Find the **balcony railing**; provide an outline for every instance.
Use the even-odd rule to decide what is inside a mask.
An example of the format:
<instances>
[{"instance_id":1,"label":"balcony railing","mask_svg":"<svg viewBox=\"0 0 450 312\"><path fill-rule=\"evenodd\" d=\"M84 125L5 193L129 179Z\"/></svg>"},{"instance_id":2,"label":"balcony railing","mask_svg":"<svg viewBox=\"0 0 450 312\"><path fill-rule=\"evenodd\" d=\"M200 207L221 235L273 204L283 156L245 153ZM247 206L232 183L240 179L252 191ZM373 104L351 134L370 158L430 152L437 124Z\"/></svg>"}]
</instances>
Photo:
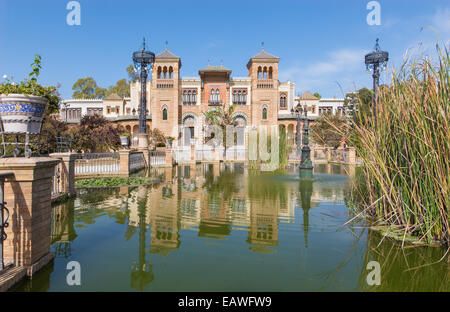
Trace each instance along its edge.
<instances>
[{"instance_id":1,"label":"balcony railing","mask_svg":"<svg viewBox=\"0 0 450 312\"><path fill-rule=\"evenodd\" d=\"M156 86L158 88L173 88L174 85L173 80L174 79L157 79Z\"/></svg>"},{"instance_id":2,"label":"balcony railing","mask_svg":"<svg viewBox=\"0 0 450 312\"><path fill-rule=\"evenodd\" d=\"M219 106L223 105L223 102L219 100L220 101L214 100L209 100L208 103L209 106Z\"/></svg>"}]
</instances>

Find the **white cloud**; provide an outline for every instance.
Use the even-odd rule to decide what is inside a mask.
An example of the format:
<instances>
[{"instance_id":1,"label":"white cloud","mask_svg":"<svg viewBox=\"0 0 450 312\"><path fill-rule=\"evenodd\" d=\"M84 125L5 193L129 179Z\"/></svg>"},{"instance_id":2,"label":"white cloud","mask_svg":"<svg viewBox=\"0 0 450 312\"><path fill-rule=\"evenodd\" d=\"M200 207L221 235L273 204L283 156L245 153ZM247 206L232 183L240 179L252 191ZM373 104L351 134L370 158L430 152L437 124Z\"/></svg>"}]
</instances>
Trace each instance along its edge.
<instances>
[{"instance_id":1,"label":"white cloud","mask_svg":"<svg viewBox=\"0 0 450 312\"><path fill-rule=\"evenodd\" d=\"M327 58L308 65L303 66L299 63L285 70L281 70L279 75L281 80L290 80L296 82L296 90L307 91L305 90L315 91L319 90L326 96L333 96L331 95L342 96L339 85L346 89L345 92L353 88L352 84L362 78L361 74L364 74L364 56L369 50L357 49L340 49L328 53Z\"/></svg>"}]
</instances>

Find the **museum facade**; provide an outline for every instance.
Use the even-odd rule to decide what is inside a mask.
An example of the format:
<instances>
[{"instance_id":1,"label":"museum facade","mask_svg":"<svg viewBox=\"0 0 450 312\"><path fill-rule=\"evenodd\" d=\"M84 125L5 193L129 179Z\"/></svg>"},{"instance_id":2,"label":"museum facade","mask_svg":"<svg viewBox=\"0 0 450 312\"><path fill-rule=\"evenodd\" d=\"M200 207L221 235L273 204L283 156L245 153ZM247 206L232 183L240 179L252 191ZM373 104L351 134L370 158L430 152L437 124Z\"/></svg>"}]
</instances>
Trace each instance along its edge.
<instances>
[{"instance_id":1,"label":"museum facade","mask_svg":"<svg viewBox=\"0 0 450 312\"><path fill-rule=\"evenodd\" d=\"M147 117L148 129L160 129L166 137L174 137L176 145L186 145L195 142L202 145L206 123L204 112L221 107L225 108L236 105L232 117L235 124L246 129L252 127L278 125L286 128L289 142L293 144L297 123L290 110L299 103L307 109L309 119L313 120L325 112L342 113L343 99L320 99L307 92L300 96L295 97L295 84L290 81L280 82L278 78L278 66L281 59L263 50L249 59L247 65L248 77L232 77L232 70L221 65L217 66L208 65L198 71L198 77L180 77L181 59L167 49L156 55L151 74L151 81L147 81ZM64 100L60 118L70 123L77 123L84 114L101 114L107 118L125 127L132 135L132 144L137 140L138 126L138 112L141 90L140 82L130 83L130 98L122 98L114 94L102 99L87 100L81 99Z\"/></svg>"}]
</instances>

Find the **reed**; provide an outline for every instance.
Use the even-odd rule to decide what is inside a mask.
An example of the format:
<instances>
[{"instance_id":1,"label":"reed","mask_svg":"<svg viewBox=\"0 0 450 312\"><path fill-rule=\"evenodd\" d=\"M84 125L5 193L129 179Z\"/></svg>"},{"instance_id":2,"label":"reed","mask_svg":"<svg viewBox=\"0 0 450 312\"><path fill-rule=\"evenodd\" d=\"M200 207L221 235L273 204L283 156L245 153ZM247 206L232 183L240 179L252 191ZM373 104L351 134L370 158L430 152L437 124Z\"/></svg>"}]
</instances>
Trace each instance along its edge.
<instances>
[{"instance_id":1,"label":"reed","mask_svg":"<svg viewBox=\"0 0 450 312\"><path fill-rule=\"evenodd\" d=\"M393 72L389 86L380 87L377 105L377 127L374 126L374 119L371 110L359 110L359 122L355 126L355 131L358 138L356 146L358 156L364 161L363 175L354 185L352 197L356 211L367 216L375 223L384 225L391 229L400 230L405 235L413 235L423 242L440 241L448 244L450 240L449 215L450 198L449 189L450 180L449 99L450 95L449 72L449 54L447 49L443 50L437 46L437 57L434 62L426 57L405 63L398 72Z\"/></svg>"}]
</instances>

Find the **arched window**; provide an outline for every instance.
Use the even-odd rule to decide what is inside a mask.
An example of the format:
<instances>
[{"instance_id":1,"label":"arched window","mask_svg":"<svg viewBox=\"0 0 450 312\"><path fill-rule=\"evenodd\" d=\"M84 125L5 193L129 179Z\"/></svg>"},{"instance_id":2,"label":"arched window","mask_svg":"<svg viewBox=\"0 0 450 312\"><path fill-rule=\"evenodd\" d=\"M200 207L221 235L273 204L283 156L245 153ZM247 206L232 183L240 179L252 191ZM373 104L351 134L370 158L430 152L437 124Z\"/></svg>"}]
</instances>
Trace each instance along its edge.
<instances>
[{"instance_id":1,"label":"arched window","mask_svg":"<svg viewBox=\"0 0 450 312\"><path fill-rule=\"evenodd\" d=\"M258 67L258 70L257 79L262 79L262 71L261 67Z\"/></svg>"},{"instance_id":2,"label":"arched window","mask_svg":"<svg viewBox=\"0 0 450 312\"><path fill-rule=\"evenodd\" d=\"M210 101L213 102L214 102L215 98L215 93L214 89L211 89L210 97Z\"/></svg>"},{"instance_id":3,"label":"arched window","mask_svg":"<svg viewBox=\"0 0 450 312\"><path fill-rule=\"evenodd\" d=\"M167 68L168 67L164 66L163 71L163 79L167 79Z\"/></svg>"},{"instance_id":4,"label":"arched window","mask_svg":"<svg viewBox=\"0 0 450 312\"><path fill-rule=\"evenodd\" d=\"M272 72L272 68L270 65L269 70L268 78L271 79L272 79L273 75Z\"/></svg>"},{"instance_id":5,"label":"arched window","mask_svg":"<svg viewBox=\"0 0 450 312\"><path fill-rule=\"evenodd\" d=\"M280 109L287 109L287 102L286 95L284 94L282 94L280 98Z\"/></svg>"},{"instance_id":6,"label":"arched window","mask_svg":"<svg viewBox=\"0 0 450 312\"><path fill-rule=\"evenodd\" d=\"M159 65L157 72L157 78L160 79L161 79L161 68Z\"/></svg>"},{"instance_id":7,"label":"arched window","mask_svg":"<svg viewBox=\"0 0 450 312\"><path fill-rule=\"evenodd\" d=\"M265 106L262 111L262 119L265 120L267 119L267 109Z\"/></svg>"},{"instance_id":8,"label":"arched window","mask_svg":"<svg viewBox=\"0 0 450 312\"><path fill-rule=\"evenodd\" d=\"M168 119L167 108L163 108L162 114L163 120L167 120Z\"/></svg>"},{"instance_id":9,"label":"arched window","mask_svg":"<svg viewBox=\"0 0 450 312\"><path fill-rule=\"evenodd\" d=\"M173 69L171 65L169 68L169 77L167 78L172 79L173 79Z\"/></svg>"},{"instance_id":10,"label":"arched window","mask_svg":"<svg viewBox=\"0 0 450 312\"><path fill-rule=\"evenodd\" d=\"M220 102L220 94L219 89L216 89L216 102Z\"/></svg>"},{"instance_id":11,"label":"arched window","mask_svg":"<svg viewBox=\"0 0 450 312\"><path fill-rule=\"evenodd\" d=\"M263 72L263 79L267 79L267 67L264 67Z\"/></svg>"}]
</instances>

